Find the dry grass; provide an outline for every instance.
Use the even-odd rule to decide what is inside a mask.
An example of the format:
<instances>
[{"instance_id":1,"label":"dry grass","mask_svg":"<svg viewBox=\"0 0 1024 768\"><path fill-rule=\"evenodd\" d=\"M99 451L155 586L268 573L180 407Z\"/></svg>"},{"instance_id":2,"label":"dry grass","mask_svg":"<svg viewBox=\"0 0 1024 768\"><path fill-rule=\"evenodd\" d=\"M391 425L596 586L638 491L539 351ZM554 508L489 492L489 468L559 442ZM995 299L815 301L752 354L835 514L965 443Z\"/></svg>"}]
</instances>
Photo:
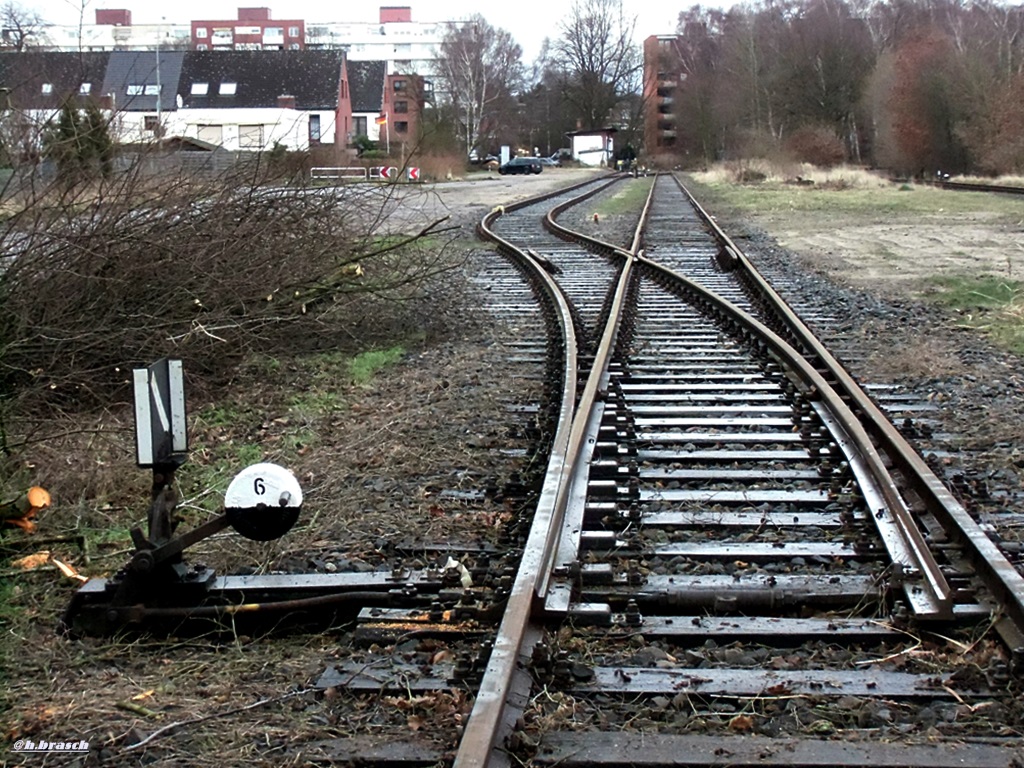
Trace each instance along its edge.
<instances>
[{"instance_id":1,"label":"dry grass","mask_svg":"<svg viewBox=\"0 0 1024 768\"><path fill-rule=\"evenodd\" d=\"M736 182L745 177L760 177L763 183L775 184L795 181L799 179L812 182L817 186L864 189L887 188L892 185L891 178L857 166L841 166L834 168L824 169L805 163L781 163L759 159L750 160L720 163L716 164L706 171L692 173L693 178L700 182L718 185Z\"/></svg>"},{"instance_id":2,"label":"dry grass","mask_svg":"<svg viewBox=\"0 0 1024 768\"><path fill-rule=\"evenodd\" d=\"M798 180L811 183L819 189L855 189L859 190L886 189L893 187L892 176L882 171L875 171L858 166L844 165L831 168L821 168L807 163L781 162L765 159L719 162L707 170L689 174L698 182L719 185L741 182L772 184L792 183ZM953 182L987 184L996 184L1006 186L1024 186L1024 176L1005 176L997 178L966 176L957 176L948 179Z\"/></svg>"}]
</instances>

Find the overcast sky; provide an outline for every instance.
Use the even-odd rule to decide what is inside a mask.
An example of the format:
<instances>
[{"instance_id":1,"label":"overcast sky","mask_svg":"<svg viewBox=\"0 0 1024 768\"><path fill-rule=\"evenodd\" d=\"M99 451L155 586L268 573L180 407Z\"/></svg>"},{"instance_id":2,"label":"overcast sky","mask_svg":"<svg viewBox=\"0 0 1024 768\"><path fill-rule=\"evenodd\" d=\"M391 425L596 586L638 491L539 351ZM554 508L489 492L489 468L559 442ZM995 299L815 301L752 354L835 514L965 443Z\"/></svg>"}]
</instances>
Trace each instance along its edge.
<instances>
[{"instance_id":1,"label":"overcast sky","mask_svg":"<svg viewBox=\"0 0 1024 768\"><path fill-rule=\"evenodd\" d=\"M85 23L94 23L96 8L126 8L131 11L133 23L157 23L163 18L172 23L184 24L193 19L235 19L238 7L270 7L272 18L284 20L298 18L310 22L377 22L379 6L411 6L413 21L435 21L461 19L479 11L492 26L507 30L523 48L525 63L530 64L538 54L544 37L557 37L559 22L569 15L573 0L509 0L487 4L472 0L424 0L347 3L310 0L255 0L236 2L221 0L178 0L166 3L155 0L85 0ZM626 14L637 16L637 43L652 34L666 34L674 31L679 11L692 5L694 0L683 0L677 3L664 0L625 0ZM48 23L77 24L83 8L82 0L15 0L26 9L35 9Z\"/></svg>"}]
</instances>

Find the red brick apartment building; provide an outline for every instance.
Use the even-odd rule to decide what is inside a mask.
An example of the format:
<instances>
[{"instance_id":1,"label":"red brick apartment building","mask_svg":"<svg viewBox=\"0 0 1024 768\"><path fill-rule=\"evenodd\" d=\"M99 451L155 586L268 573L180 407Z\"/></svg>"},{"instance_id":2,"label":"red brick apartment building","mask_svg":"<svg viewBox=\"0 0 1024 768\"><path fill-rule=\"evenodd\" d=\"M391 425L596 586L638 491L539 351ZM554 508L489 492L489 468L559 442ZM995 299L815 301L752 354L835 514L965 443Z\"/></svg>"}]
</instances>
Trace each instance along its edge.
<instances>
[{"instance_id":1,"label":"red brick apartment building","mask_svg":"<svg viewBox=\"0 0 1024 768\"><path fill-rule=\"evenodd\" d=\"M677 49L678 39L677 35L652 35L644 40L644 58L643 89L645 101L645 114L644 141L647 154L656 162L673 163L676 150L676 111L675 95L680 82L685 76L681 70L681 60Z\"/></svg>"},{"instance_id":2,"label":"red brick apartment building","mask_svg":"<svg viewBox=\"0 0 1024 768\"><path fill-rule=\"evenodd\" d=\"M191 25L191 49L196 50L300 50L305 49L305 21L297 19L287 20L272 20L270 9L265 7L238 8L238 18L234 20L192 20Z\"/></svg>"},{"instance_id":3,"label":"red brick apartment building","mask_svg":"<svg viewBox=\"0 0 1024 768\"><path fill-rule=\"evenodd\" d=\"M386 77L382 106L382 113L388 115L388 128L391 141L413 142L418 140L420 116L424 108L427 96L425 92L426 82L420 75L393 74ZM381 130L382 139L385 130L382 125Z\"/></svg>"}]
</instances>

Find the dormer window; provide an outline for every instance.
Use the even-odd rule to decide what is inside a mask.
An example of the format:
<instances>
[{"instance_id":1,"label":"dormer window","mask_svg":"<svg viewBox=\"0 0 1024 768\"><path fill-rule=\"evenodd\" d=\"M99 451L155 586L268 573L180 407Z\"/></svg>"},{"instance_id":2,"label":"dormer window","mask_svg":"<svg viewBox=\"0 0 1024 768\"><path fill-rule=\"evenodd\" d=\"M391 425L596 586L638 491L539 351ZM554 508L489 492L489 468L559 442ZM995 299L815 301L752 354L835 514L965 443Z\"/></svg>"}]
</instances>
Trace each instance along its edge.
<instances>
[{"instance_id":1,"label":"dormer window","mask_svg":"<svg viewBox=\"0 0 1024 768\"><path fill-rule=\"evenodd\" d=\"M43 83L41 87L41 93L44 95L48 95L52 94L53 90L53 85L50 83Z\"/></svg>"},{"instance_id":2,"label":"dormer window","mask_svg":"<svg viewBox=\"0 0 1024 768\"><path fill-rule=\"evenodd\" d=\"M91 83L81 83L79 90L80 95L86 95L90 94L91 90Z\"/></svg>"}]
</instances>

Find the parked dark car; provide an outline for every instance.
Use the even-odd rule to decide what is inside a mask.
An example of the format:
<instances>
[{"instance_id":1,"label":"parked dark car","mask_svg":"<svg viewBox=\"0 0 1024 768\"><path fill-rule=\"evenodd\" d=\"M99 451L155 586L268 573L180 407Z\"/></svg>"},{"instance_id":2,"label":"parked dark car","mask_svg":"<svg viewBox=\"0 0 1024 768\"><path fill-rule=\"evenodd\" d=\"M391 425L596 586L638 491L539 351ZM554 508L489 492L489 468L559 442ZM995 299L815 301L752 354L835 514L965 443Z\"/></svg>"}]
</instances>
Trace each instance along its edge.
<instances>
[{"instance_id":1,"label":"parked dark car","mask_svg":"<svg viewBox=\"0 0 1024 768\"><path fill-rule=\"evenodd\" d=\"M499 167L499 173L503 175L508 174L540 174L542 171L542 165L538 158L530 157L517 157L511 159L509 162Z\"/></svg>"}]
</instances>

